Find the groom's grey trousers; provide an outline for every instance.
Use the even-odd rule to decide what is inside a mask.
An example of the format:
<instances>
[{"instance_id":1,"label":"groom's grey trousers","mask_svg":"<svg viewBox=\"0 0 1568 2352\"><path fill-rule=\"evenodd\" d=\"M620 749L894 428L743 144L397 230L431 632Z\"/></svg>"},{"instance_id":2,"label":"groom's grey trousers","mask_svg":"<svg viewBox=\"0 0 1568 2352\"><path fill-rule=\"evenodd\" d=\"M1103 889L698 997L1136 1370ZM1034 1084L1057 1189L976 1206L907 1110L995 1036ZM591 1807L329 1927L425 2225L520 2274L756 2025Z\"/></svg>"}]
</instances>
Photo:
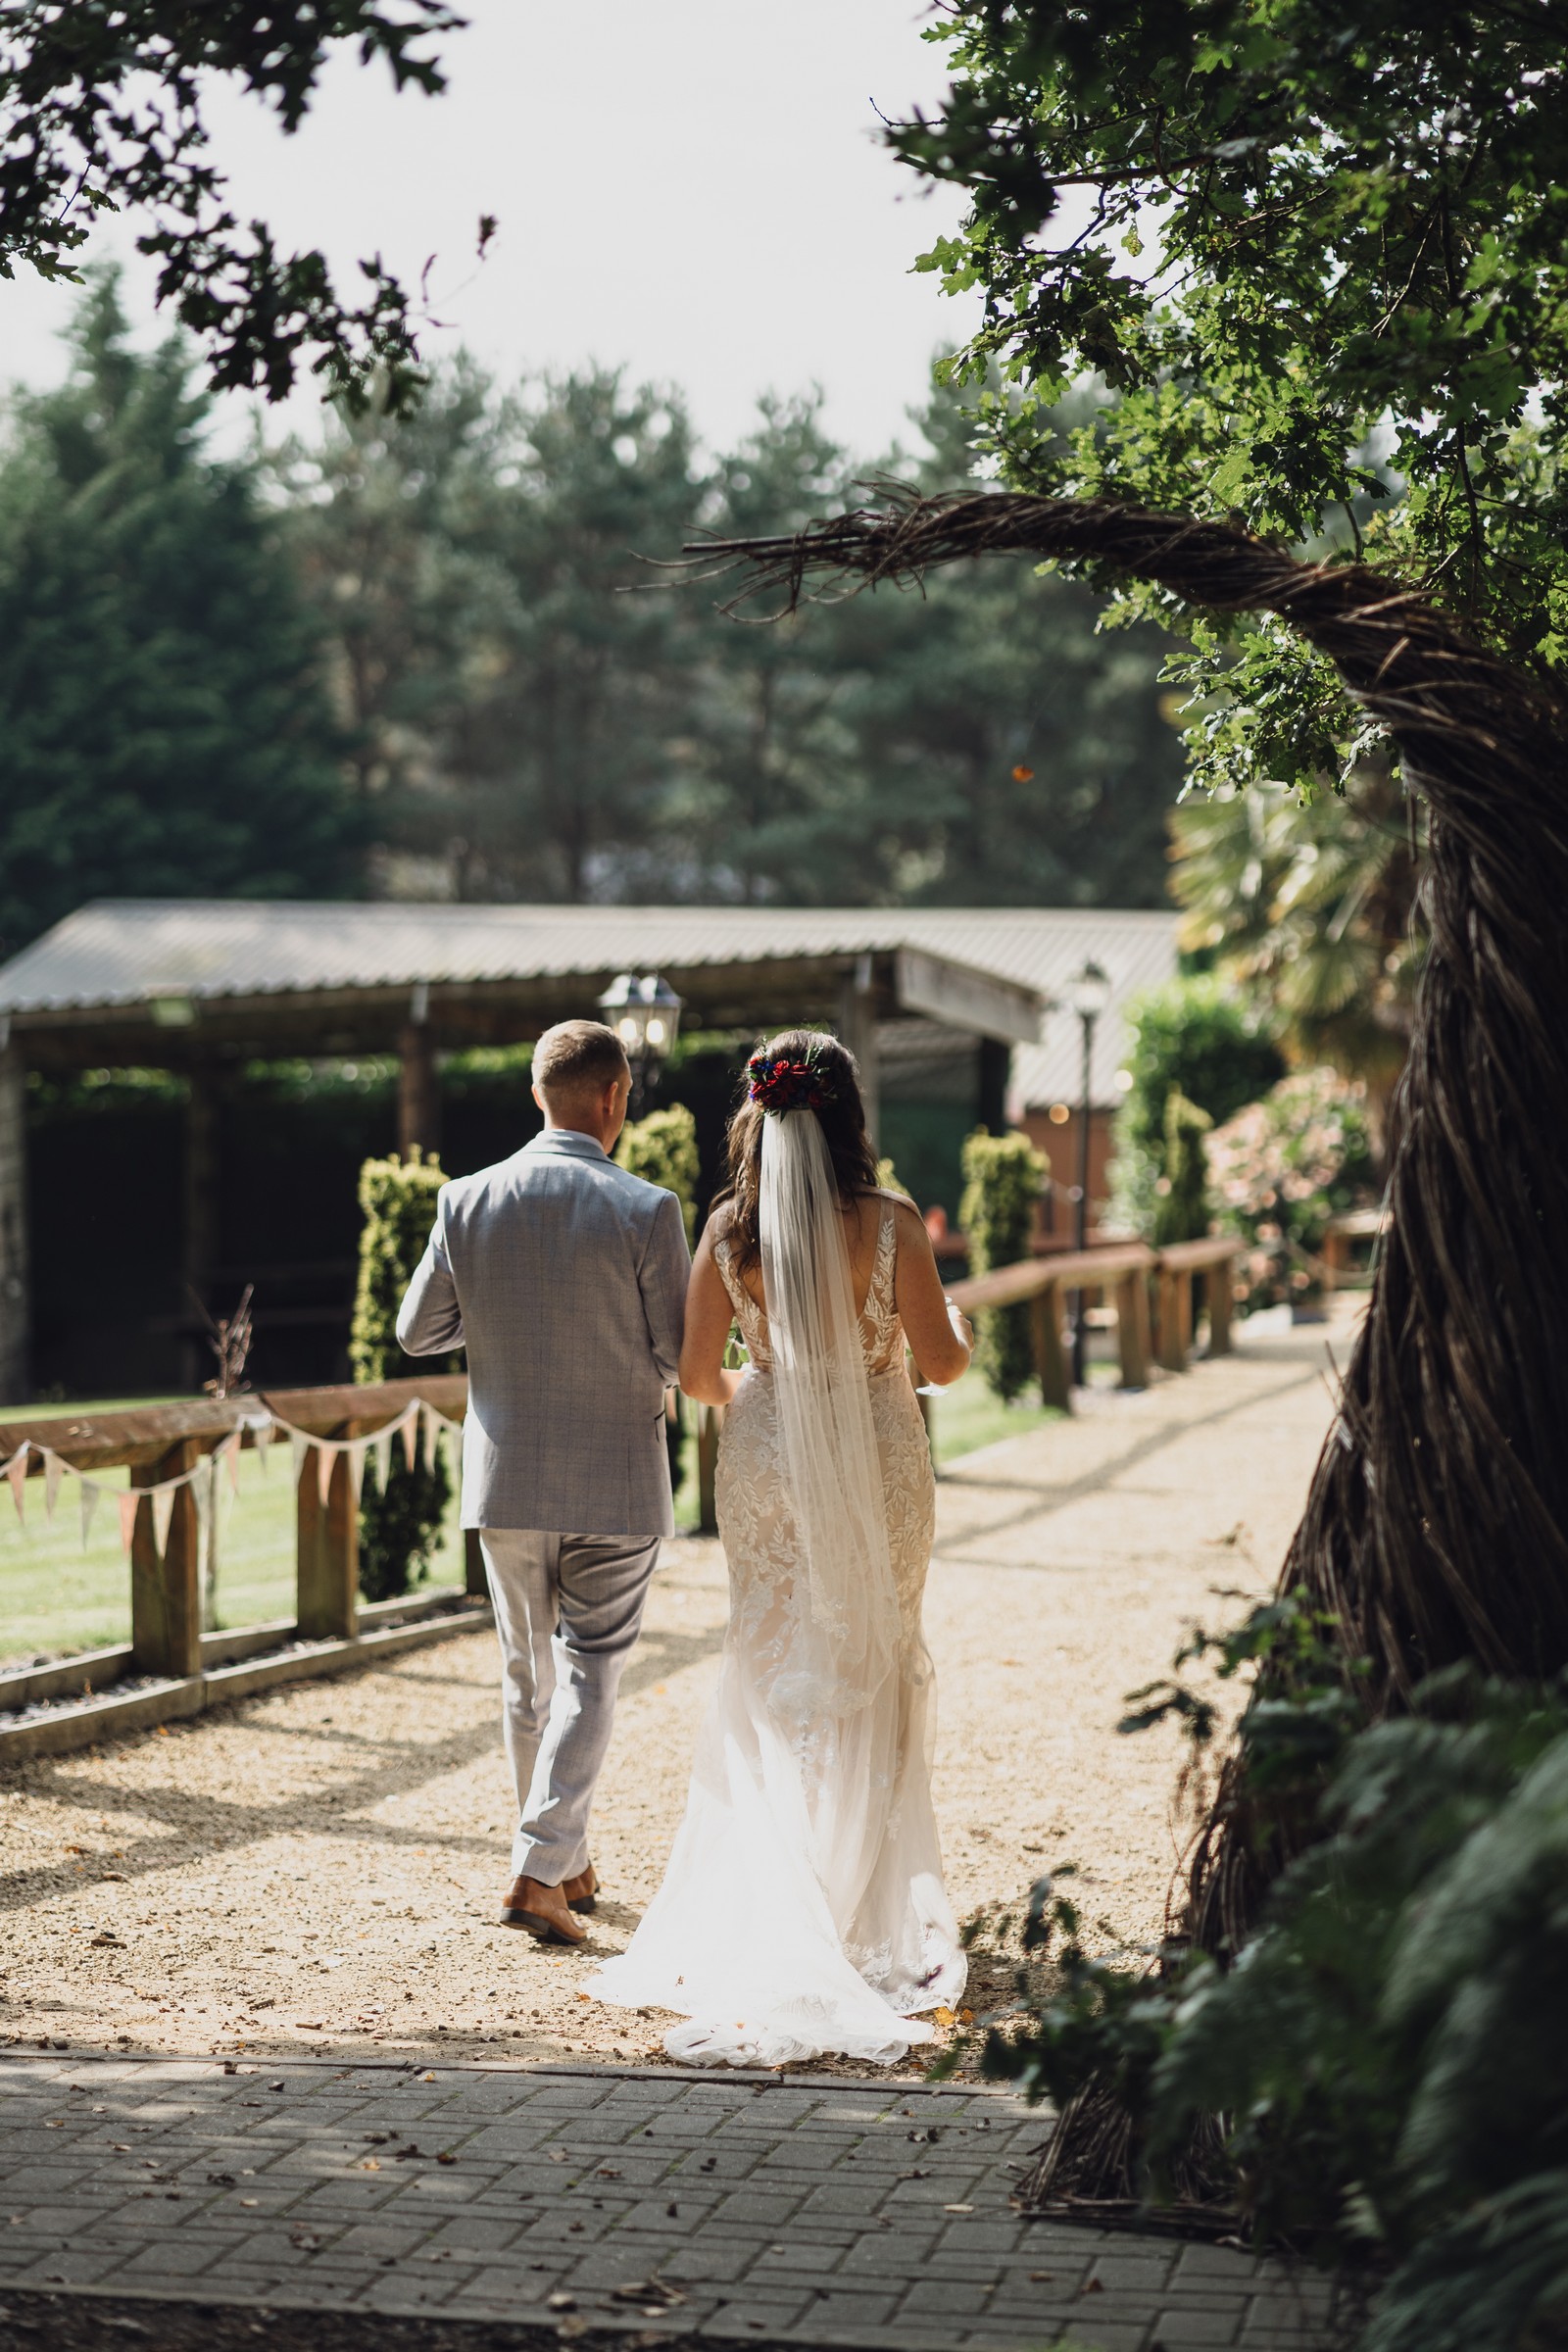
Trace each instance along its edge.
<instances>
[{"instance_id":1,"label":"groom's grey trousers","mask_svg":"<svg viewBox=\"0 0 1568 2352\"><path fill-rule=\"evenodd\" d=\"M518 1824L513 1843L513 1873L551 1886L580 1874L588 1864L587 1825L592 1797L609 1743L619 1678L638 1633L661 1539L579 1535L485 1528L480 1540L502 1650L504 1734L517 1796Z\"/></svg>"}]
</instances>

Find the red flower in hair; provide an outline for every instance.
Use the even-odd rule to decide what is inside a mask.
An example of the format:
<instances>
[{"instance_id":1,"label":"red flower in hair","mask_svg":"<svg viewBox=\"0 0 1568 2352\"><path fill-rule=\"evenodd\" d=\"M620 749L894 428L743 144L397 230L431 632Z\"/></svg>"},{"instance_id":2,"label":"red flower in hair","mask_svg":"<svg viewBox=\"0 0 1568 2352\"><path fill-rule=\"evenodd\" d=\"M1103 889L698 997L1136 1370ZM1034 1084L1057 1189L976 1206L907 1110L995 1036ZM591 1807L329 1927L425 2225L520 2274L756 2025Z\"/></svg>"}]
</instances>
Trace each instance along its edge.
<instances>
[{"instance_id":1,"label":"red flower in hair","mask_svg":"<svg viewBox=\"0 0 1568 2352\"><path fill-rule=\"evenodd\" d=\"M818 1110L838 1098L820 1065L809 1057L793 1058L758 1053L748 1063L748 1100L775 1116L803 1107Z\"/></svg>"}]
</instances>

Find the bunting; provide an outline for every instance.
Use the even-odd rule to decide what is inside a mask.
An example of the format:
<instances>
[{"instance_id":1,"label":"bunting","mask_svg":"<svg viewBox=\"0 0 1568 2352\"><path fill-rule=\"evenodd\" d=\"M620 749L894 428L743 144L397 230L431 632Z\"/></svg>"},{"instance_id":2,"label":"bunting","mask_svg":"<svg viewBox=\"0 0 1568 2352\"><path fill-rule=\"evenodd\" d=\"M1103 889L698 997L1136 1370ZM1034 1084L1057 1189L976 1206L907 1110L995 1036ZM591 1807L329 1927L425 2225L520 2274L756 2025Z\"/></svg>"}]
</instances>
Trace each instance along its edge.
<instances>
[{"instance_id":1,"label":"bunting","mask_svg":"<svg viewBox=\"0 0 1568 2352\"><path fill-rule=\"evenodd\" d=\"M362 1496L367 1455L374 1449L379 1486L385 1491L394 1444L400 1436L411 1470L421 1453L427 1468L432 1466L441 1436L453 1438L460 1471L464 1427L416 1396L397 1416L374 1431L341 1439L326 1438L299 1428L269 1407L249 1412L189 1469L155 1485L115 1490L74 1466L52 1448L27 1440L0 1466L20 1520L25 1525L25 1486L30 1471L41 1466L46 1519L52 1522L62 1482L67 1473L78 1481L81 1542L85 1549L98 1503L105 1493L115 1492L122 1549L129 1553L138 1510L144 1500L150 1503L151 1534L160 1560L167 1548L176 1495L183 1487L191 1489L203 1558L220 1499L220 1465L227 1471L229 1495L238 1494L240 1449L249 1435L265 1473L269 1446L285 1437L289 1445L293 1482L297 1489L309 1454L315 1452L318 1495L325 1506L337 1458L344 1454L356 1508Z\"/></svg>"}]
</instances>

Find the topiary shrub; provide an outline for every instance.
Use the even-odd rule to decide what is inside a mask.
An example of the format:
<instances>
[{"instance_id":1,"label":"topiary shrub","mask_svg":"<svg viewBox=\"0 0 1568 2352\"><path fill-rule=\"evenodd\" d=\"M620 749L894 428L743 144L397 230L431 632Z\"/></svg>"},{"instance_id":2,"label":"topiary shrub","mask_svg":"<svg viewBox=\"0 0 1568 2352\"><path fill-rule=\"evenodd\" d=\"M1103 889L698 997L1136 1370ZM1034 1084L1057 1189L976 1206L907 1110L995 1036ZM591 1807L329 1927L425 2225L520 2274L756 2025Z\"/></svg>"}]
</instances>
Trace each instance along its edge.
<instances>
[{"instance_id":1,"label":"topiary shrub","mask_svg":"<svg viewBox=\"0 0 1568 2352\"><path fill-rule=\"evenodd\" d=\"M1115 1123L1110 1223L1152 1240L1162 1181L1174 1178L1166 1159L1166 1110L1173 1091L1218 1125L1268 1091L1285 1073L1286 1063L1262 1013L1230 984L1211 974L1175 979L1140 996L1128 1009L1129 1043L1122 1069L1128 1088Z\"/></svg>"},{"instance_id":2,"label":"topiary shrub","mask_svg":"<svg viewBox=\"0 0 1568 2352\"><path fill-rule=\"evenodd\" d=\"M970 1270L977 1274L1018 1262L1031 1254L1037 1203L1047 1172L1046 1162L1024 1134L1015 1131L995 1137L983 1126L967 1137L961 1152L965 1184L960 1206L960 1223L967 1243ZM975 1361L995 1395L1006 1401L1020 1395L1036 1374L1028 1305L982 1310L976 1318Z\"/></svg>"},{"instance_id":3,"label":"topiary shrub","mask_svg":"<svg viewBox=\"0 0 1568 2352\"><path fill-rule=\"evenodd\" d=\"M355 1382L369 1383L406 1376L410 1365L396 1340L396 1316L409 1282L426 1247L435 1216L436 1196L446 1179L433 1152L423 1160L416 1152L411 1158L368 1159L362 1166L358 1196L364 1218L350 1353ZM411 1469L399 1446L393 1446L384 1492L378 1484L373 1454L367 1456L360 1518L360 1585L368 1601L396 1597L426 1577L453 1492L446 1459L438 1447L428 1469L420 1452Z\"/></svg>"},{"instance_id":4,"label":"topiary shrub","mask_svg":"<svg viewBox=\"0 0 1568 2352\"><path fill-rule=\"evenodd\" d=\"M1205 1236L1209 1225L1209 1192L1207 1156L1204 1140L1214 1124L1208 1114L1174 1088L1166 1102L1163 1152L1164 1171L1157 1184L1152 1238L1156 1248Z\"/></svg>"},{"instance_id":5,"label":"topiary shrub","mask_svg":"<svg viewBox=\"0 0 1568 2352\"><path fill-rule=\"evenodd\" d=\"M617 1164L647 1182L672 1192L679 1200L689 1246L696 1240L696 1197L700 1174L696 1122L690 1109L679 1103L657 1109L623 1128L614 1155Z\"/></svg>"}]
</instances>

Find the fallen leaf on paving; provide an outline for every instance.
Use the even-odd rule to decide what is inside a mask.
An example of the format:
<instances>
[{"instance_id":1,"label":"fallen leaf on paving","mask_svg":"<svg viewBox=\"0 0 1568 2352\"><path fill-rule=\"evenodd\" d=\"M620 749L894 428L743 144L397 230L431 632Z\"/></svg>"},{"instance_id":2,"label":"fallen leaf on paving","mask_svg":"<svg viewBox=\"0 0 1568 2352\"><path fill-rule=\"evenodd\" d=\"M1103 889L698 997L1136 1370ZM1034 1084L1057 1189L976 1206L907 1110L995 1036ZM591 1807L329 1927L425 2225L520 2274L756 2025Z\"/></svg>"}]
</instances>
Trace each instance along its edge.
<instances>
[{"instance_id":1,"label":"fallen leaf on paving","mask_svg":"<svg viewBox=\"0 0 1568 2352\"><path fill-rule=\"evenodd\" d=\"M436 2162L440 2165L452 2166L456 2164L458 2158L452 2151L439 2151L436 2156Z\"/></svg>"},{"instance_id":2,"label":"fallen leaf on paving","mask_svg":"<svg viewBox=\"0 0 1568 2352\"><path fill-rule=\"evenodd\" d=\"M572 2293L563 2290L552 2293L547 2299L548 2307L553 2310L564 2311L575 2310L576 2298Z\"/></svg>"},{"instance_id":3,"label":"fallen leaf on paving","mask_svg":"<svg viewBox=\"0 0 1568 2352\"><path fill-rule=\"evenodd\" d=\"M973 2205L968 2203L951 2203L944 2206L944 2211L953 2214L971 2214L974 2209Z\"/></svg>"},{"instance_id":4,"label":"fallen leaf on paving","mask_svg":"<svg viewBox=\"0 0 1568 2352\"><path fill-rule=\"evenodd\" d=\"M544 2151L548 2159L554 2163L564 2163L569 2160L569 2151L564 2146L549 2147Z\"/></svg>"},{"instance_id":5,"label":"fallen leaf on paving","mask_svg":"<svg viewBox=\"0 0 1568 2352\"><path fill-rule=\"evenodd\" d=\"M1093 2278L1086 2283L1080 2292L1085 2295L1092 2293L1099 2293L1104 2291L1102 2282L1097 2278Z\"/></svg>"}]
</instances>

